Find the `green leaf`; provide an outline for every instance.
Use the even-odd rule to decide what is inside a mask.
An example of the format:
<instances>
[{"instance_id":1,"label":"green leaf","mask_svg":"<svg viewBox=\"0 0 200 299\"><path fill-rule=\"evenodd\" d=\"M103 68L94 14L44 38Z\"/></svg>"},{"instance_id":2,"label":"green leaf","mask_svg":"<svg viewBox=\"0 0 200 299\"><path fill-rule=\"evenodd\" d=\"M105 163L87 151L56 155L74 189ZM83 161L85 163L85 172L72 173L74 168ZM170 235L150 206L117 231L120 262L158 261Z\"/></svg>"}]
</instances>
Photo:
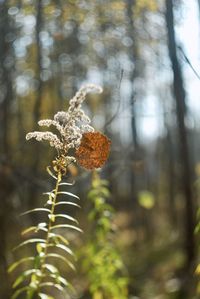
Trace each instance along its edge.
<instances>
[{"instance_id":1,"label":"green leaf","mask_svg":"<svg viewBox=\"0 0 200 299\"><path fill-rule=\"evenodd\" d=\"M36 233L41 230L47 232L48 231L47 228L40 228L37 226L33 226L31 227L30 227L26 229L21 232L21 235L24 235L30 232L32 232Z\"/></svg>"},{"instance_id":2,"label":"green leaf","mask_svg":"<svg viewBox=\"0 0 200 299\"><path fill-rule=\"evenodd\" d=\"M71 286L64 277L63 277L58 273L60 272L57 272L51 273L51 270L50 273L49 273L44 274L44 277L48 278L50 277L54 279L56 283L61 284L63 284L65 286L70 286L71 288Z\"/></svg>"},{"instance_id":3,"label":"green leaf","mask_svg":"<svg viewBox=\"0 0 200 299\"><path fill-rule=\"evenodd\" d=\"M64 290L64 288L58 284L56 284L52 282L43 282L45 283L41 283L40 286L41 287L53 287L61 291L62 293Z\"/></svg>"},{"instance_id":4,"label":"green leaf","mask_svg":"<svg viewBox=\"0 0 200 299\"><path fill-rule=\"evenodd\" d=\"M57 218L59 217L67 219L72 221L76 223L77 225L78 223L78 221L74 218L68 215L64 214L57 214L53 215Z\"/></svg>"},{"instance_id":5,"label":"green leaf","mask_svg":"<svg viewBox=\"0 0 200 299\"><path fill-rule=\"evenodd\" d=\"M101 185L104 186L109 186L109 182L110 181L106 180L101 179L100 182L101 180Z\"/></svg>"},{"instance_id":6,"label":"green leaf","mask_svg":"<svg viewBox=\"0 0 200 299\"><path fill-rule=\"evenodd\" d=\"M75 271L76 270L73 264L63 256L57 253L49 253L51 254L47 254L46 257L49 258L55 258L59 259L64 262L72 269Z\"/></svg>"},{"instance_id":7,"label":"green leaf","mask_svg":"<svg viewBox=\"0 0 200 299\"><path fill-rule=\"evenodd\" d=\"M63 182L58 184L60 185L58 186L66 186L64 185L69 186L75 185L74 184L74 182L71 183Z\"/></svg>"},{"instance_id":8,"label":"green leaf","mask_svg":"<svg viewBox=\"0 0 200 299\"><path fill-rule=\"evenodd\" d=\"M67 202L62 201L55 203L55 206L62 205L70 205L75 206L79 208L81 208L80 205L77 204L73 202Z\"/></svg>"},{"instance_id":9,"label":"green leaf","mask_svg":"<svg viewBox=\"0 0 200 299\"><path fill-rule=\"evenodd\" d=\"M57 282L63 284L65 287L69 285L69 284L66 279L59 275L49 275L54 278L55 278Z\"/></svg>"},{"instance_id":10,"label":"green leaf","mask_svg":"<svg viewBox=\"0 0 200 299\"><path fill-rule=\"evenodd\" d=\"M194 231L195 234L199 233L200 229L200 223L197 223L197 224Z\"/></svg>"},{"instance_id":11,"label":"green leaf","mask_svg":"<svg viewBox=\"0 0 200 299\"><path fill-rule=\"evenodd\" d=\"M154 193L152 193L148 191L141 191L140 193L139 191L138 198L139 203L143 208L148 209L152 209L155 203L155 198L153 194Z\"/></svg>"},{"instance_id":12,"label":"green leaf","mask_svg":"<svg viewBox=\"0 0 200 299\"><path fill-rule=\"evenodd\" d=\"M42 267L46 269L50 272L54 274L57 273L59 273L59 271L54 265L45 263Z\"/></svg>"},{"instance_id":13,"label":"green leaf","mask_svg":"<svg viewBox=\"0 0 200 299\"><path fill-rule=\"evenodd\" d=\"M89 191L88 196L89 199L94 199L96 197L102 196L107 198L110 197L110 192L107 188L103 187L101 187L97 189L91 189L93 190Z\"/></svg>"},{"instance_id":14,"label":"green leaf","mask_svg":"<svg viewBox=\"0 0 200 299\"><path fill-rule=\"evenodd\" d=\"M20 276L19 275L13 284L13 286L11 287L15 288L25 280L26 280L27 277L34 273L38 276L41 276L42 273L41 272L39 269L32 269L24 271Z\"/></svg>"},{"instance_id":15,"label":"green leaf","mask_svg":"<svg viewBox=\"0 0 200 299\"><path fill-rule=\"evenodd\" d=\"M51 211L49 209L45 208L34 208L36 209L32 209L25 212L19 215L22 216L26 215L33 212L43 211L42 212L44 211L50 213Z\"/></svg>"},{"instance_id":16,"label":"green leaf","mask_svg":"<svg viewBox=\"0 0 200 299\"><path fill-rule=\"evenodd\" d=\"M56 279L54 280L59 284L63 284L66 288L66 286L70 286L70 285L64 277L63 277L59 274L50 274L49 277L54 278L52 279Z\"/></svg>"},{"instance_id":17,"label":"green leaf","mask_svg":"<svg viewBox=\"0 0 200 299\"><path fill-rule=\"evenodd\" d=\"M52 192L46 192L42 194L44 195L48 195L50 199L53 198L54 199L55 198L55 194Z\"/></svg>"},{"instance_id":18,"label":"green leaf","mask_svg":"<svg viewBox=\"0 0 200 299\"><path fill-rule=\"evenodd\" d=\"M42 228L46 227L47 225L47 223L46 222L43 222L39 223L37 227Z\"/></svg>"},{"instance_id":19,"label":"green leaf","mask_svg":"<svg viewBox=\"0 0 200 299\"><path fill-rule=\"evenodd\" d=\"M12 294L11 299L15 299L22 293L33 289L28 286L25 287L21 288L15 291L13 295Z\"/></svg>"},{"instance_id":20,"label":"green leaf","mask_svg":"<svg viewBox=\"0 0 200 299\"><path fill-rule=\"evenodd\" d=\"M65 245L69 245L69 242L66 238L59 234L55 233L50 233L49 236L50 238L58 242L56 242L56 243L60 242L58 240L62 241Z\"/></svg>"},{"instance_id":21,"label":"green leaf","mask_svg":"<svg viewBox=\"0 0 200 299\"><path fill-rule=\"evenodd\" d=\"M44 293L40 293L37 295L41 298L39 299L53 299L55 298Z\"/></svg>"},{"instance_id":22,"label":"green leaf","mask_svg":"<svg viewBox=\"0 0 200 299\"><path fill-rule=\"evenodd\" d=\"M18 261L14 262L8 269L8 273L10 273L21 264L27 261L33 261L34 259L34 257L25 257L27 258L23 258Z\"/></svg>"},{"instance_id":23,"label":"green leaf","mask_svg":"<svg viewBox=\"0 0 200 299\"><path fill-rule=\"evenodd\" d=\"M105 197L109 198L110 197L110 193L109 189L105 187L101 187L100 189L99 187L99 192Z\"/></svg>"},{"instance_id":24,"label":"green leaf","mask_svg":"<svg viewBox=\"0 0 200 299\"><path fill-rule=\"evenodd\" d=\"M19 248L25 245L32 243L46 243L46 240L37 238L32 238L34 239L29 239L21 243L12 250L14 251Z\"/></svg>"},{"instance_id":25,"label":"green leaf","mask_svg":"<svg viewBox=\"0 0 200 299\"><path fill-rule=\"evenodd\" d=\"M54 178L56 181L57 179L57 178L52 172L50 169L50 167L49 165L46 169L50 176Z\"/></svg>"},{"instance_id":26,"label":"green leaf","mask_svg":"<svg viewBox=\"0 0 200 299\"><path fill-rule=\"evenodd\" d=\"M52 230L60 228L66 228L75 230L79 232L83 232L81 229L75 226L66 224L57 224L59 225L55 225L51 227L51 231Z\"/></svg>"},{"instance_id":27,"label":"green leaf","mask_svg":"<svg viewBox=\"0 0 200 299\"><path fill-rule=\"evenodd\" d=\"M51 243L47 246L50 247L55 247L63 250L72 256L74 256L74 254L70 248L65 245L61 244L51 244Z\"/></svg>"},{"instance_id":28,"label":"green leaf","mask_svg":"<svg viewBox=\"0 0 200 299\"><path fill-rule=\"evenodd\" d=\"M80 198L76 195L70 192L64 191L58 191L57 194L61 195L62 194L70 196L80 200Z\"/></svg>"},{"instance_id":29,"label":"green leaf","mask_svg":"<svg viewBox=\"0 0 200 299\"><path fill-rule=\"evenodd\" d=\"M32 226L27 228L20 233L23 235L24 235L30 232L34 232L36 233L41 230L42 231L48 232L46 231L48 231L46 227L48 225L45 223L40 223L36 226Z\"/></svg>"}]
</instances>

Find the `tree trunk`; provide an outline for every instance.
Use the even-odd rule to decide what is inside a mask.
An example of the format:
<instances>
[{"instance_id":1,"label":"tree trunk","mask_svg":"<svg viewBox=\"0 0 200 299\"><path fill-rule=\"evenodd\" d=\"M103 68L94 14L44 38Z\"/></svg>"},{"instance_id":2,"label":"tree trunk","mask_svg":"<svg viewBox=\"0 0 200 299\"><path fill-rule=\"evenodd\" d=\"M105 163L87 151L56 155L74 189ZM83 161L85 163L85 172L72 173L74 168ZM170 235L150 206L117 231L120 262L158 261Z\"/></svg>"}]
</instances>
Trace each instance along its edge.
<instances>
[{"instance_id":1,"label":"tree trunk","mask_svg":"<svg viewBox=\"0 0 200 299\"><path fill-rule=\"evenodd\" d=\"M40 38L40 33L42 25L42 0L38 0L37 3L36 8L37 16L36 29L36 33L37 53L37 65L38 69L37 70L37 74L38 86L37 95L34 107L34 126L39 121L41 112L41 108L42 92L42 88L43 86L41 78L42 62L42 46Z\"/></svg>"},{"instance_id":2,"label":"tree trunk","mask_svg":"<svg viewBox=\"0 0 200 299\"><path fill-rule=\"evenodd\" d=\"M33 110L33 126L37 131L38 129L38 121L40 120L41 116L42 93L43 89L43 83L41 79L42 63L42 46L40 37L40 33L42 28L43 23L42 12L42 0L37 0L35 8L37 14L36 17L36 29L35 33L37 52L37 59L36 63L37 65L36 74L36 78L38 82L38 87L36 95L36 97ZM33 156L33 159L32 174L35 180L38 176L38 171L40 160L40 145L37 141L33 146L33 152L37 153L37 154ZM34 208L32 207L35 206L35 199L36 201L38 191L34 183L31 184L29 195L30 193L29 200L28 205L29 205L28 209ZM31 217L32 219L32 214Z\"/></svg>"},{"instance_id":3,"label":"tree trunk","mask_svg":"<svg viewBox=\"0 0 200 299\"><path fill-rule=\"evenodd\" d=\"M6 244L7 246L6 232L7 234L7 221L10 209L8 199L9 190L10 186L6 175L6 170L4 166L3 167L4 163L10 162L9 130L10 112L10 107L13 96L12 89L12 81L11 76L13 64L9 64L6 62L11 55L11 44L6 40L6 36L10 33L10 26L9 22L8 13L7 1L3 1L0 5L0 69L1 67L0 80L1 95L0 104L0 169L1 184L0 191L0 274L1 280L0 297L6 299L10 298L9 293L9 281L7 271Z\"/></svg>"},{"instance_id":4,"label":"tree trunk","mask_svg":"<svg viewBox=\"0 0 200 299\"><path fill-rule=\"evenodd\" d=\"M137 65L138 55L138 49L137 45L135 27L133 17L133 9L135 4L135 0L126 0L126 5L127 23L127 31L128 35L133 42L133 46L131 48L130 46L129 54L129 58L134 65L134 67L130 75L131 89L130 99L131 113L131 120L132 136L133 140L134 150L137 150L138 144L138 140L136 123L135 110L135 102L136 92L134 84L135 78L139 77L138 76L138 69Z\"/></svg>"},{"instance_id":5,"label":"tree trunk","mask_svg":"<svg viewBox=\"0 0 200 299\"><path fill-rule=\"evenodd\" d=\"M194 219L193 202L191 186L191 174L189 154L187 135L187 132L185 124L186 109L185 100L185 91L181 68L180 64L178 60L176 48L176 42L174 26L173 5L172 0L165 0L166 6L166 21L167 29L168 43L169 57L170 57L173 74L173 86L174 96L176 104L177 120L178 129L180 146L180 159L182 167L182 188L185 198L185 249L187 260L187 268L189 269L194 259L195 255L194 230Z\"/></svg>"},{"instance_id":6,"label":"tree trunk","mask_svg":"<svg viewBox=\"0 0 200 299\"><path fill-rule=\"evenodd\" d=\"M200 16L200 0L197 0L199 9L199 18Z\"/></svg>"}]
</instances>

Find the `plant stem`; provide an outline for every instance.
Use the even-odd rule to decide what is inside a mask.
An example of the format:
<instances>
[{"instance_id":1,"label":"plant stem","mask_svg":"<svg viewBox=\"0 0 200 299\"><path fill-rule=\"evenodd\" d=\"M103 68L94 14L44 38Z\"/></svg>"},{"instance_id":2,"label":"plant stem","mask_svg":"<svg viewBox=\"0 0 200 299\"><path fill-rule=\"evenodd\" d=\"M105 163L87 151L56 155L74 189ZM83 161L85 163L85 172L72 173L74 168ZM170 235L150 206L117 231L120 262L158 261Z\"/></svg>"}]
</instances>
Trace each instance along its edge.
<instances>
[{"instance_id":1,"label":"plant stem","mask_svg":"<svg viewBox=\"0 0 200 299\"><path fill-rule=\"evenodd\" d=\"M37 290L28 291L27 294L27 299L31 299L33 298L35 294L39 293L40 285L42 281L45 268L44 267L46 260L48 250L48 246L50 242L50 237L52 224L55 220L54 215L55 206L57 198L59 185L62 179L62 175L61 171L58 171L55 189L54 190L54 195L51 207L51 211L49 215L49 220L48 227L45 244L43 255L43 258L40 260L42 261L40 265L41 272L41 276L39 277L38 278L39 281Z\"/></svg>"},{"instance_id":2,"label":"plant stem","mask_svg":"<svg viewBox=\"0 0 200 299\"><path fill-rule=\"evenodd\" d=\"M45 264L47 252L50 238L50 233L52 225L52 224L55 220L54 217L55 203L56 205L57 196L59 185L62 179L62 175L60 171L59 170L56 183L56 187L54 193L55 196L54 196L51 208L51 212L49 216L49 221L47 234L45 246L44 255L43 263L41 264L42 272L43 274L43 265Z\"/></svg>"}]
</instances>

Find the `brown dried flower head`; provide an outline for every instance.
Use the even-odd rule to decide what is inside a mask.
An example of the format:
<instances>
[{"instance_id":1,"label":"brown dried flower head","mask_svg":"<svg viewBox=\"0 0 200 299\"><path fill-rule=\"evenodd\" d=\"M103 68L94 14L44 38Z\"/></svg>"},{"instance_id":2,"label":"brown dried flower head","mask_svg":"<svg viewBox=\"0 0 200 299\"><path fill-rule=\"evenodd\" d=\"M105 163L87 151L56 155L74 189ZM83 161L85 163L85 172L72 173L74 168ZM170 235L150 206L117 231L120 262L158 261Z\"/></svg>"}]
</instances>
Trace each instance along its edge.
<instances>
[{"instance_id":1,"label":"brown dried flower head","mask_svg":"<svg viewBox=\"0 0 200 299\"><path fill-rule=\"evenodd\" d=\"M111 141L103 134L99 132L90 132L88 133L84 133L81 140L81 144L77 150L76 151L76 158L80 165L87 169L91 169L98 168L102 167L108 158L110 150Z\"/></svg>"}]
</instances>

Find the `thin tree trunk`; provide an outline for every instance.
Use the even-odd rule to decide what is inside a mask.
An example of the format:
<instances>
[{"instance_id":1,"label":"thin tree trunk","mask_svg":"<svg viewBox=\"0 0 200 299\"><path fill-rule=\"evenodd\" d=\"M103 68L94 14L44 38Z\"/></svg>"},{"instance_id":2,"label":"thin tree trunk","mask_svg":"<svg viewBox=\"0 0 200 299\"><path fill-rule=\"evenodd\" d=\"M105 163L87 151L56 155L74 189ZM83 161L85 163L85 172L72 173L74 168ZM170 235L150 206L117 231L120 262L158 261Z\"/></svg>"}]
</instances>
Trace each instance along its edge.
<instances>
[{"instance_id":1,"label":"thin tree trunk","mask_svg":"<svg viewBox=\"0 0 200 299\"><path fill-rule=\"evenodd\" d=\"M174 164L173 149L170 131L167 125L167 134L166 139L167 143L168 161L168 175L169 193L169 209L171 221L174 228L178 227L177 226L177 217L175 203L175 194L174 190L175 182L175 177Z\"/></svg>"},{"instance_id":2,"label":"thin tree trunk","mask_svg":"<svg viewBox=\"0 0 200 299\"><path fill-rule=\"evenodd\" d=\"M34 106L33 113L33 125L37 131L38 127L38 124L37 124L41 117L42 92L43 90L43 83L41 79L42 63L42 46L40 37L40 33L41 31L43 18L42 17L42 0L37 0L36 5L36 14L37 12L36 20L36 30L35 34L37 51L37 62L36 60L37 65L36 76L38 83L38 87ZM39 143L35 143L33 146L33 152L37 153L37 154L33 156L33 161L32 174L34 178L37 178L40 159L40 147ZM34 203L35 206L35 202L37 195L37 188L35 188L35 184L32 184L32 186L30 186L29 208L32 208Z\"/></svg>"},{"instance_id":3,"label":"thin tree trunk","mask_svg":"<svg viewBox=\"0 0 200 299\"><path fill-rule=\"evenodd\" d=\"M38 69L37 70L37 74L38 86L37 95L34 107L34 124L36 124L40 118L41 111L42 91L43 84L41 79L42 61L42 46L40 38L40 34L42 25L42 0L38 0L37 3L36 8L37 14L36 33L37 53L37 65Z\"/></svg>"},{"instance_id":4,"label":"thin tree trunk","mask_svg":"<svg viewBox=\"0 0 200 299\"><path fill-rule=\"evenodd\" d=\"M163 98L162 101L163 110L164 114L164 125L166 129L167 134L166 137L165 151L167 155L167 164L166 162L165 167L167 170L167 180L168 184L169 200L169 217L171 221L172 226L175 228L177 227L177 217L175 201L175 187L176 183L175 166L175 159L173 149L173 142L169 124L170 124L170 120L167 115L167 110L165 98L165 94L162 92L159 96Z\"/></svg>"},{"instance_id":5,"label":"thin tree trunk","mask_svg":"<svg viewBox=\"0 0 200 299\"><path fill-rule=\"evenodd\" d=\"M6 171L4 167L4 162L9 161L10 157L9 135L10 107L13 96L12 89L12 81L11 79L12 65L6 65L6 59L8 56L8 52L11 56L11 45L6 41L6 37L10 30L10 26L8 16L8 12L7 1L5 1L0 4L0 66L1 70L0 79L1 94L0 109L0 152L1 156L0 165L1 180L0 197L0 274L1 280L0 297L6 299L10 298L9 293L9 281L7 273L6 245L7 241L6 239L7 223L7 219L9 211L8 195L9 193L9 185L6 174Z\"/></svg>"},{"instance_id":6,"label":"thin tree trunk","mask_svg":"<svg viewBox=\"0 0 200 299\"><path fill-rule=\"evenodd\" d=\"M199 18L200 16L200 0L197 0L199 9Z\"/></svg>"},{"instance_id":7,"label":"thin tree trunk","mask_svg":"<svg viewBox=\"0 0 200 299\"><path fill-rule=\"evenodd\" d=\"M131 70L129 79L131 84L131 90L130 95L129 102L131 113L131 121L132 143L132 150L130 153L130 160L132 161L132 165L136 164L139 159L140 161L142 157L141 154L142 152L138 141L138 137L136 116L135 101L139 99L135 82L139 76L141 72L139 65L138 65L140 61L138 43L136 26L134 16L134 12L137 2L136 0L126 0L126 5L125 10L126 8L127 24L127 33L128 37L132 40L132 46L128 48L128 53L129 59L133 66L132 70ZM134 209L135 216L132 225L139 228L143 226L147 238L152 237L150 233L151 228L149 220L144 210L140 206L137 199L138 195L138 186L137 175L135 174L135 170L132 166L130 170L131 182L131 193L130 197L132 201L131 205ZM135 230L138 231L138 240L140 234L139 230Z\"/></svg>"},{"instance_id":8,"label":"thin tree trunk","mask_svg":"<svg viewBox=\"0 0 200 299\"><path fill-rule=\"evenodd\" d=\"M135 26L133 18L133 9L135 4L135 0L126 0L126 11L128 24L127 29L128 35L133 42L133 46L131 47L130 48L129 53L129 57L134 66L130 75L131 89L130 99L131 113L131 120L132 134L134 149L137 150L138 146L138 140L136 123L135 110L135 101L136 93L134 83L136 77L137 79L138 75L138 69L137 65L138 55L138 50L137 43L136 39Z\"/></svg>"},{"instance_id":9,"label":"thin tree trunk","mask_svg":"<svg viewBox=\"0 0 200 299\"><path fill-rule=\"evenodd\" d=\"M176 48L176 41L174 27L173 4L172 0L165 0L166 6L166 20L168 40L168 45L169 55L171 62L173 74L173 83L174 97L176 102L177 120L180 145L180 159L182 166L182 188L184 193L185 199L185 248L187 259L187 268L189 269L194 259L195 255L194 230L194 219L193 202L191 186L191 174L189 154L187 135L186 128L184 120L186 114L185 95L184 85L181 68L180 64L178 60Z\"/></svg>"}]
</instances>

